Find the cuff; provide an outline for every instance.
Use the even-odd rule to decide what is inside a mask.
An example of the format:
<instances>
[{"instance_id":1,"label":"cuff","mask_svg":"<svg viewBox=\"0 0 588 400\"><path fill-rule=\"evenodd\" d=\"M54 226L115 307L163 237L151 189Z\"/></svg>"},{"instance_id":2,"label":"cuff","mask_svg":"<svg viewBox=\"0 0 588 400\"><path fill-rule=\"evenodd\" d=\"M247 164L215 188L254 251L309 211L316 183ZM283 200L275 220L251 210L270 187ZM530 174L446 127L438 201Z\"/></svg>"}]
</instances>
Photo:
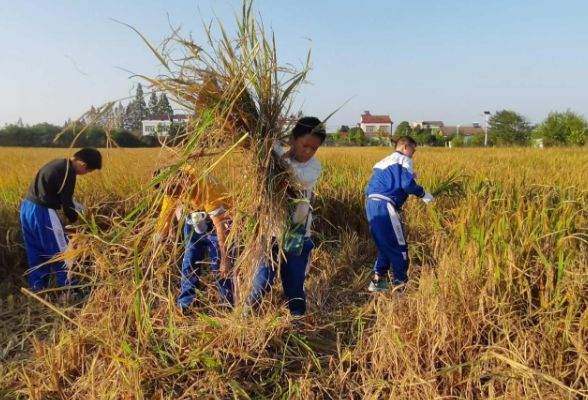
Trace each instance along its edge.
<instances>
[{"instance_id":1,"label":"cuff","mask_svg":"<svg viewBox=\"0 0 588 400\"><path fill-rule=\"evenodd\" d=\"M216 217L219 214L225 211L225 210L223 206L222 206L217 209L207 213L212 218Z\"/></svg>"},{"instance_id":2,"label":"cuff","mask_svg":"<svg viewBox=\"0 0 588 400\"><path fill-rule=\"evenodd\" d=\"M285 151L279 143L279 142L276 141L273 145L273 151L279 156L281 156L286 153Z\"/></svg>"}]
</instances>

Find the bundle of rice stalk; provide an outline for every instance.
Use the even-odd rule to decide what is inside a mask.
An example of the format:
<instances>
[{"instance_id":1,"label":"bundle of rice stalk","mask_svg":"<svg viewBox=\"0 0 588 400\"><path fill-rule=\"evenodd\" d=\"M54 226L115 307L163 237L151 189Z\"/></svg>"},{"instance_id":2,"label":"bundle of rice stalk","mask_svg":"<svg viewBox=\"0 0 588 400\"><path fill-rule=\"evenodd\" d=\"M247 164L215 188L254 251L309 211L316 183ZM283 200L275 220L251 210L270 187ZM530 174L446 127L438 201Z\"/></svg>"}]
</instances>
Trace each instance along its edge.
<instances>
[{"instance_id":1,"label":"bundle of rice stalk","mask_svg":"<svg viewBox=\"0 0 588 400\"><path fill-rule=\"evenodd\" d=\"M141 76L154 86L171 94L173 101L193 113L197 121L210 118L207 122L210 126L198 139L198 143L216 151L228 148L237 141L246 139L247 145L263 160L269 153L270 145L283 134L277 121L289 111L293 96L304 81L309 70L310 52L308 53L306 63L300 71L279 66L274 36L267 34L262 23L256 22L252 10L253 0L244 0L241 18L236 18L237 29L235 38L229 38L221 21L217 20L217 27L221 35L221 40L214 40L211 26L205 26L207 50L190 39L181 38L177 30L165 43L165 55L159 52L145 40L165 68L166 74L155 79ZM195 139L188 134L186 142ZM173 56L179 52L181 57Z\"/></svg>"},{"instance_id":2,"label":"bundle of rice stalk","mask_svg":"<svg viewBox=\"0 0 588 400\"><path fill-rule=\"evenodd\" d=\"M455 170L448 175L444 178L436 177L434 181L431 186L431 194L436 197L443 196L461 197L465 196L464 183L467 177L460 173L459 171Z\"/></svg>"},{"instance_id":3,"label":"bundle of rice stalk","mask_svg":"<svg viewBox=\"0 0 588 400\"><path fill-rule=\"evenodd\" d=\"M232 209L229 214L233 223L232 240L241 251L235 266L249 265L266 251L273 237L281 239L289 228L288 210L289 188L296 187L290 175L272 151L274 143L282 138L285 133L279 123L280 118L289 114L294 96L305 80L310 67L310 50L303 67L299 70L279 66L276 44L273 34L266 31L263 24L257 21L252 10L253 0L244 0L241 15L236 18L237 29L234 38L230 38L221 21L217 20L215 27L221 39L213 38L213 26L205 26L206 43L201 45L190 39L182 38L177 30L164 43L163 50L159 51L141 36L162 64L166 74L153 78L143 76L155 89L167 92L172 100L191 113L191 119L175 149L180 157L166 175L168 185L174 178L174 172L187 163L202 171L201 176L193 185L212 171L227 157L238 157L239 169L243 176L239 188L231 194ZM241 276L250 276L248 271ZM239 155L234 154L239 149Z\"/></svg>"}]
</instances>

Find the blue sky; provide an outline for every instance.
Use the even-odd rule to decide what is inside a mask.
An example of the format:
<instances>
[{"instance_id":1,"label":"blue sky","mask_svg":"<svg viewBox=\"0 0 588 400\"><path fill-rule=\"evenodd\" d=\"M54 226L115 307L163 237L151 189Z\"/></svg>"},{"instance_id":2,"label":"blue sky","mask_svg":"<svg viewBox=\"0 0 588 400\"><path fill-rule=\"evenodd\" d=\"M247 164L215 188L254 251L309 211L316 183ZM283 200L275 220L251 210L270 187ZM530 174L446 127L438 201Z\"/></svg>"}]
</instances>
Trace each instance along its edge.
<instances>
[{"instance_id":1,"label":"blue sky","mask_svg":"<svg viewBox=\"0 0 588 400\"><path fill-rule=\"evenodd\" d=\"M333 129L342 124L354 126L363 110L390 115L396 125L404 120L442 120L447 124L465 125L483 121L483 110L513 109L537 124L551 111L571 109L588 116L588 24L588 0L443 0L398 1L388 0L359 1L337 0L256 0L255 7L266 24L274 29L282 61L300 65L312 41L313 69L309 76L310 84L303 87L296 104L307 115L326 116L350 98L350 102L333 117L329 125ZM49 122L61 124L69 117L76 118L90 107L134 94L133 85L137 82L127 70L151 76L159 72L158 62L136 34L110 19L120 20L135 27L154 43L160 43L170 32L168 16L173 26L183 25L183 33L193 32L196 42L202 41L202 19L208 21L216 15L231 27L233 9L241 7L241 0L126 1L0 0L0 74L3 78L0 100L0 125L16 122L20 116L25 123Z\"/></svg>"}]
</instances>

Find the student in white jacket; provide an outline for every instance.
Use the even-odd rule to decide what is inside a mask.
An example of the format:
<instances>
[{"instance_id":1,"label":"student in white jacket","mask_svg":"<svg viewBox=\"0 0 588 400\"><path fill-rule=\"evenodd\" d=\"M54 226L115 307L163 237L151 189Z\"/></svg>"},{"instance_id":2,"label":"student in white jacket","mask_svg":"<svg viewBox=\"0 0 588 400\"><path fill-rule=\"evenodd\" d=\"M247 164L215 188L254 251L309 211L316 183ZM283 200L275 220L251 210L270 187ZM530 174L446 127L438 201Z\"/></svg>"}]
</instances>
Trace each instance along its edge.
<instances>
[{"instance_id":1,"label":"student in white jacket","mask_svg":"<svg viewBox=\"0 0 588 400\"><path fill-rule=\"evenodd\" d=\"M326 131L320 120L314 117L303 117L297 123L290 136L290 147L287 152L278 144L274 145L274 149L281 161L291 169L294 174L298 186L294 188L300 195L302 201L296 201L291 218L293 230L298 232L299 240L289 248L283 249L286 257L279 257L280 252L278 247L275 243L272 250L273 266L268 259L263 260L260 264L254 279L252 291L247 302L248 306L253 306L260 302L265 293L269 291L273 285L278 268L280 269L280 274L289 309L292 316L302 316L306 310L306 301L304 285L311 252L314 246L310 238L312 218L311 209L314 189L322 170L321 163L313 157L326 138Z\"/></svg>"}]
</instances>

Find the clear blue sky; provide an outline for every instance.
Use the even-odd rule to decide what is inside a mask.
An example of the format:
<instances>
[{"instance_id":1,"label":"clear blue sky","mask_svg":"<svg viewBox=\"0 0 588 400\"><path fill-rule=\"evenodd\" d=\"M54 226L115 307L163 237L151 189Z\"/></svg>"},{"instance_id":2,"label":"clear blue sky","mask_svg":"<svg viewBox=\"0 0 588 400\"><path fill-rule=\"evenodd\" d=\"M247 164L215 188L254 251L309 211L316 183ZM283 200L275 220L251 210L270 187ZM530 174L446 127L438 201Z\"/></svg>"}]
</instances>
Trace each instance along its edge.
<instances>
[{"instance_id":1,"label":"clear blue sky","mask_svg":"<svg viewBox=\"0 0 588 400\"><path fill-rule=\"evenodd\" d=\"M570 109L588 115L588 1L584 0L431 0L409 1L376 0L370 1L331 0L257 0L254 7L275 31L282 61L297 63L305 57L311 38L313 49L313 70L296 103L307 115L325 116L349 99L354 97L329 123L330 127L355 124L364 109L376 114L389 114L397 126L403 120L442 120L447 124L468 124L485 119L480 115L485 110L513 109L538 124L550 111ZM151 42L158 43L170 33L167 14L173 26L183 25L185 34L193 30L196 42L202 41L201 21L218 16L226 23L232 22L233 8L240 8L241 0L128 1L0 0L0 75L2 79L0 102L0 125L16 122L20 116L25 123L49 122L61 124L69 117L76 118L90 107L134 94L133 81L123 69L152 76L158 73L158 61L133 31L110 20L119 20L138 28Z\"/></svg>"}]
</instances>

